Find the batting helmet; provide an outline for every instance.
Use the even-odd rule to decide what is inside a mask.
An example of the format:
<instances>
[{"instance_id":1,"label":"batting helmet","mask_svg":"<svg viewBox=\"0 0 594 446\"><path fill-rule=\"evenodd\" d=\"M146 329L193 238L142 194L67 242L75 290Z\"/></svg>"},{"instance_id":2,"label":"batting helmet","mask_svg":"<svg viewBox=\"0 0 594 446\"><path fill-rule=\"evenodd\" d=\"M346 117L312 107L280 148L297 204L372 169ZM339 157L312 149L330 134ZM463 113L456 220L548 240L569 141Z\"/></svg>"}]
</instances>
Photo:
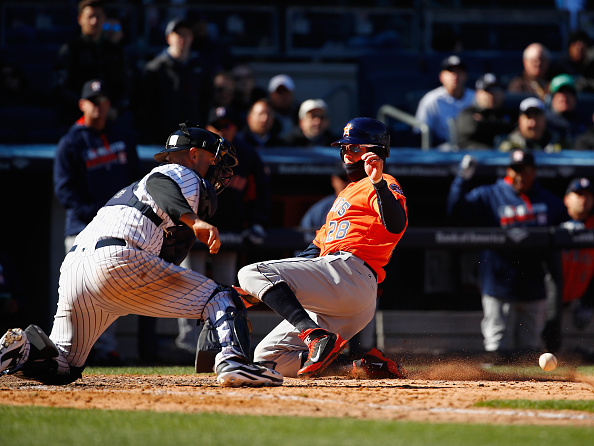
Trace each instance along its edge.
<instances>
[{"instance_id":1,"label":"batting helmet","mask_svg":"<svg viewBox=\"0 0 594 446\"><path fill-rule=\"evenodd\" d=\"M390 153L390 135L386 126L381 122L375 119L364 117L358 117L349 121L344 128L342 138L332 143L334 147L348 144L359 145L364 145L370 147L370 150L376 153L383 158L387 158Z\"/></svg>"},{"instance_id":2,"label":"batting helmet","mask_svg":"<svg viewBox=\"0 0 594 446\"><path fill-rule=\"evenodd\" d=\"M218 195L224 189L231 179L233 175L232 168L238 164L236 152L232 144L218 135L205 129L199 127L188 122L178 124L180 129L172 133L168 138L166 142L165 149L154 155L154 159L159 162L165 162L169 153L182 150L187 150L194 147L208 151L215 155L214 166L209 171L206 178L214 187Z\"/></svg>"}]
</instances>

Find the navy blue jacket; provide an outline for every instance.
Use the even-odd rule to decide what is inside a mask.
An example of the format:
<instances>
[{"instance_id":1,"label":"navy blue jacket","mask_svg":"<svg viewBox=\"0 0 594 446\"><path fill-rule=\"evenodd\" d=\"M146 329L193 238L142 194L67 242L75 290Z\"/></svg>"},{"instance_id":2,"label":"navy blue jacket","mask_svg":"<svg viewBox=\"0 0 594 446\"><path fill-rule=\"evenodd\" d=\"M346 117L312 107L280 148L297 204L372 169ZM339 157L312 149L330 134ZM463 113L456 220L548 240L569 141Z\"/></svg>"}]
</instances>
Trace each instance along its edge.
<instances>
[{"instance_id":1,"label":"navy blue jacket","mask_svg":"<svg viewBox=\"0 0 594 446\"><path fill-rule=\"evenodd\" d=\"M566 209L561 199L546 190L536 181L531 189L523 198L507 183L501 178L495 184L480 186L468 191L468 182L457 176L451 186L447 202L448 212L457 222L469 225L508 228L558 225L567 219ZM558 268L561 263L553 261L555 254L547 250L494 250L488 249L481 252L479 270L482 293L503 299L515 301L532 301L546 298L544 279L545 271L545 261L552 268ZM553 278L560 276L558 271L553 271Z\"/></svg>"},{"instance_id":2,"label":"navy blue jacket","mask_svg":"<svg viewBox=\"0 0 594 446\"><path fill-rule=\"evenodd\" d=\"M136 144L131 135L108 124L102 133L81 124L79 119L60 140L57 147L53 169L54 191L58 200L66 210L65 236L76 235L90 222L97 212L116 192L139 178L139 165Z\"/></svg>"}]
</instances>

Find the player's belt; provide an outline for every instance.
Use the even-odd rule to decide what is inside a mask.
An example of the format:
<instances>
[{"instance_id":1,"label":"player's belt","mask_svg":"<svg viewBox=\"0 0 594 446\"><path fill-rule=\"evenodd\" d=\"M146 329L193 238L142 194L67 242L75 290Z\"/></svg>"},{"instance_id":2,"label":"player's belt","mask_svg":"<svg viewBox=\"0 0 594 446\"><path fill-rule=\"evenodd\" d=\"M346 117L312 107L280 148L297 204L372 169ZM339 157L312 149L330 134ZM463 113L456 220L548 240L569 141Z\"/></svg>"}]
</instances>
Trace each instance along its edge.
<instances>
[{"instance_id":1,"label":"player's belt","mask_svg":"<svg viewBox=\"0 0 594 446\"><path fill-rule=\"evenodd\" d=\"M116 238L108 238L100 240L96 243L95 248L96 249L97 249L108 246L126 246L126 241L122 239ZM69 252L71 252L75 251L78 245L73 245Z\"/></svg>"},{"instance_id":2,"label":"player's belt","mask_svg":"<svg viewBox=\"0 0 594 446\"><path fill-rule=\"evenodd\" d=\"M96 249L97 249L108 246L126 246L126 244L125 240L117 238L108 238L100 240L96 243L95 248Z\"/></svg>"},{"instance_id":3,"label":"player's belt","mask_svg":"<svg viewBox=\"0 0 594 446\"><path fill-rule=\"evenodd\" d=\"M377 282L377 274L371 266L366 262L356 256L353 255L353 257L355 257L362 261L364 265L368 268L375 278ZM335 252L330 253L327 255L339 255L347 251L337 251Z\"/></svg>"}]
</instances>

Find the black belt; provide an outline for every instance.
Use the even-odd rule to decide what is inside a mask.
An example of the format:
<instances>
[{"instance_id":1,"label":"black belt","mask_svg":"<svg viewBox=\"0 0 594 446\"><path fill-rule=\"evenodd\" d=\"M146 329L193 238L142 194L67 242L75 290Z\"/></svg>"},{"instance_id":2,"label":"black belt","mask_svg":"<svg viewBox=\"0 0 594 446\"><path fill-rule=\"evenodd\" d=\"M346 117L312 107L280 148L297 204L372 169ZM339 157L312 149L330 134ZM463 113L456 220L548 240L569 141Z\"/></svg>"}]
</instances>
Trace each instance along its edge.
<instances>
[{"instance_id":1,"label":"black belt","mask_svg":"<svg viewBox=\"0 0 594 446\"><path fill-rule=\"evenodd\" d=\"M368 268L375 278L377 282L377 274L375 271L367 262L363 261L363 264ZM329 255L339 255L343 253L343 251L339 251L335 252L329 253Z\"/></svg>"},{"instance_id":2,"label":"black belt","mask_svg":"<svg viewBox=\"0 0 594 446\"><path fill-rule=\"evenodd\" d=\"M126 244L125 240L117 238L108 238L100 240L96 243L95 248L96 249L97 249L108 246L126 246ZM78 245L73 245L69 252L71 252L75 251Z\"/></svg>"}]
</instances>

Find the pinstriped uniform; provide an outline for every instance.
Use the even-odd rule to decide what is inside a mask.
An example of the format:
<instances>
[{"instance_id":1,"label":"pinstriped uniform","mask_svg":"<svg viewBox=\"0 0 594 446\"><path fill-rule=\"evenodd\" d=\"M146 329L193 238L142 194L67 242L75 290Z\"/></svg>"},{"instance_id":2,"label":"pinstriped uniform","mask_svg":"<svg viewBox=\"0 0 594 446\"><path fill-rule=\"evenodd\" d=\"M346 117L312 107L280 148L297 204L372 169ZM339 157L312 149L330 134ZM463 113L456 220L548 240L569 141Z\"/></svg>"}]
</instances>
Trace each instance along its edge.
<instances>
[{"instance_id":1,"label":"pinstriped uniform","mask_svg":"<svg viewBox=\"0 0 594 446\"><path fill-rule=\"evenodd\" d=\"M158 172L168 176L175 181L194 212L197 212L200 192L199 179L191 169L175 164L165 164L157 167L141 180L135 193L138 199L149 205L164 222L158 227L135 208L123 205L107 206L101 208L93 220L77 237L75 243L76 249L67 254L61 267L59 285L59 301L50 338L60 350L60 373L66 373L69 365L79 367L83 365L93 345L104 330L120 316L131 314L167 318L210 318L213 322L224 315L226 308L233 305L230 295L227 291L217 293L213 299L207 301L217 286L215 282L193 271L179 267L158 257L162 246L164 229L175 224L170 217L158 207L146 189L147 178L153 173ZM97 241L108 238L117 238L125 241L127 246L113 245L96 248ZM230 340L229 326L226 321L216 329L223 345ZM223 347L222 357L231 356L231 347Z\"/></svg>"}]
</instances>

